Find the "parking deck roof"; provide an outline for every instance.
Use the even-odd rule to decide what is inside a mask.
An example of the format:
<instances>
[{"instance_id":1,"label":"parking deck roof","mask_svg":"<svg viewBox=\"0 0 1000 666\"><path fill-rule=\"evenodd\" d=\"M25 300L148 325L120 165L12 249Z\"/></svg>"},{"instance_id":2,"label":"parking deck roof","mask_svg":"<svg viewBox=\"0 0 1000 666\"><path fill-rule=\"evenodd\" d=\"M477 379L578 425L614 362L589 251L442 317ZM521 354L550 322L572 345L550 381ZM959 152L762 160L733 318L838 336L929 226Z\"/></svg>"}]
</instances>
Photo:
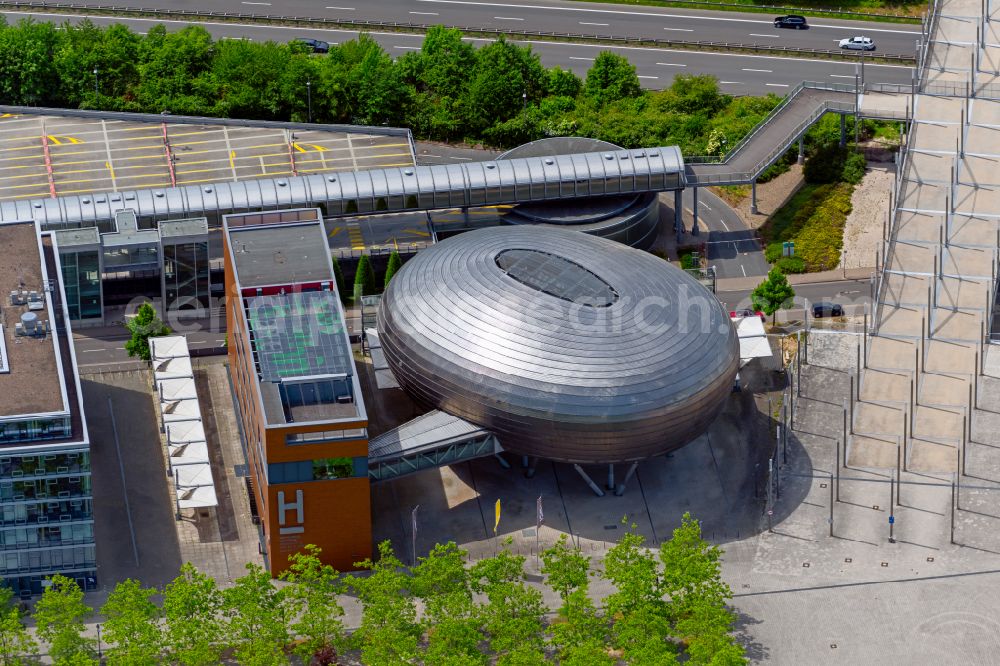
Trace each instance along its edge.
<instances>
[{"instance_id":1,"label":"parking deck roof","mask_svg":"<svg viewBox=\"0 0 1000 666\"><path fill-rule=\"evenodd\" d=\"M86 112L33 109L0 114L0 201L219 182L411 165L415 164L408 133L397 129L363 128L348 132L343 126L301 125L135 114Z\"/></svg>"}]
</instances>

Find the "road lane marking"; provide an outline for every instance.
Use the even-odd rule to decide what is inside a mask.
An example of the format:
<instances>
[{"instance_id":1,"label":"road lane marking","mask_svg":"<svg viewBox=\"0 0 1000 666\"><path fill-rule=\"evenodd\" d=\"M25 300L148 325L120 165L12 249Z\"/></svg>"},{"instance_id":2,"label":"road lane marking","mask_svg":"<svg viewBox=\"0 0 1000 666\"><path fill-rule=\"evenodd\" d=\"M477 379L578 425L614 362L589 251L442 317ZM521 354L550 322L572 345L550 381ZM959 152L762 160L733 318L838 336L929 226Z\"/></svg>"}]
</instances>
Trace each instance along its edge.
<instances>
[{"instance_id":1,"label":"road lane marking","mask_svg":"<svg viewBox=\"0 0 1000 666\"><path fill-rule=\"evenodd\" d=\"M567 7L485 2L466 0L416 0L420 2L477 6L543 10L554 11L569 11L605 14L615 14L637 16L647 16L665 18L760 24L773 26L773 20L756 20L741 18L730 18L714 16L679 15L657 12L647 12L571 7ZM912 31L872 28L865 27L864 32L880 32L911 35L921 35L920 31ZM837 25L811 24L811 28L826 28L840 30L851 30L849 26Z\"/></svg>"},{"instance_id":2,"label":"road lane marking","mask_svg":"<svg viewBox=\"0 0 1000 666\"><path fill-rule=\"evenodd\" d=\"M769 83L765 83L765 86L776 87L789 87L789 84Z\"/></svg>"},{"instance_id":3,"label":"road lane marking","mask_svg":"<svg viewBox=\"0 0 1000 666\"><path fill-rule=\"evenodd\" d=\"M397 45L393 46L394 49L407 50L420 50L421 47L409 46L402 46Z\"/></svg>"},{"instance_id":4,"label":"road lane marking","mask_svg":"<svg viewBox=\"0 0 1000 666\"><path fill-rule=\"evenodd\" d=\"M256 2L248 1L244 0L241 4L247 5L270 6L271 6L271 2Z\"/></svg>"},{"instance_id":5,"label":"road lane marking","mask_svg":"<svg viewBox=\"0 0 1000 666\"><path fill-rule=\"evenodd\" d=\"M743 273L743 277L747 277L747 275L745 269L745 268L742 263L740 265L742 273Z\"/></svg>"},{"instance_id":6,"label":"road lane marking","mask_svg":"<svg viewBox=\"0 0 1000 666\"><path fill-rule=\"evenodd\" d=\"M355 8L351 7L344 7L328 6L324 8L330 10L355 11Z\"/></svg>"},{"instance_id":7,"label":"road lane marking","mask_svg":"<svg viewBox=\"0 0 1000 666\"><path fill-rule=\"evenodd\" d=\"M572 60L594 61L594 58L586 57L580 57L570 56L569 59Z\"/></svg>"},{"instance_id":8,"label":"road lane marking","mask_svg":"<svg viewBox=\"0 0 1000 666\"><path fill-rule=\"evenodd\" d=\"M656 64L661 66L682 67L687 67L687 64L669 63L657 62Z\"/></svg>"},{"instance_id":9,"label":"road lane marking","mask_svg":"<svg viewBox=\"0 0 1000 666\"><path fill-rule=\"evenodd\" d=\"M726 232L729 232L730 230L724 221L720 217L720 224L722 225Z\"/></svg>"},{"instance_id":10,"label":"road lane marking","mask_svg":"<svg viewBox=\"0 0 1000 666\"><path fill-rule=\"evenodd\" d=\"M602 23L582 22L582 21L578 23L581 25L594 26L607 27L610 25L606 23Z\"/></svg>"},{"instance_id":11,"label":"road lane marking","mask_svg":"<svg viewBox=\"0 0 1000 666\"><path fill-rule=\"evenodd\" d=\"M418 15L437 16L440 14L436 12L424 12L410 11L409 14L414 15Z\"/></svg>"},{"instance_id":12,"label":"road lane marking","mask_svg":"<svg viewBox=\"0 0 1000 666\"><path fill-rule=\"evenodd\" d=\"M692 29L670 28L662 28L666 31L673 31L690 32L694 32L694 30Z\"/></svg>"},{"instance_id":13,"label":"road lane marking","mask_svg":"<svg viewBox=\"0 0 1000 666\"><path fill-rule=\"evenodd\" d=\"M772 34L766 34L750 33L749 36L762 37L774 38L778 38L779 36L780 35Z\"/></svg>"},{"instance_id":14,"label":"road lane marking","mask_svg":"<svg viewBox=\"0 0 1000 666\"><path fill-rule=\"evenodd\" d=\"M493 18L496 20L505 20L518 21L522 21L526 20L524 18L514 17L510 17L494 16Z\"/></svg>"},{"instance_id":15,"label":"road lane marking","mask_svg":"<svg viewBox=\"0 0 1000 666\"><path fill-rule=\"evenodd\" d=\"M742 85L745 85L741 82L731 81L720 81L720 84Z\"/></svg>"},{"instance_id":16,"label":"road lane marking","mask_svg":"<svg viewBox=\"0 0 1000 666\"><path fill-rule=\"evenodd\" d=\"M813 63L818 63L816 59L801 57L791 57L747 54L738 53L698 52L699 56L729 57L780 60L784 63L795 61ZM316 32L316 28L288 26L278 26L272 27L255 24L247 24L216 21L199 21L199 25L208 26L238 27L274 30ZM544 40L510 40L514 43L520 44L607 49L606 47L575 43ZM643 51L648 52L693 54L689 50L646 47L614 46L614 51ZM128 18L131 23L177 24L186 26L191 23L185 19L137 18ZM53 13L45 13L46 19L55 18L79 19L81 18L106 19L102 16L85 14ZM868 68L899 69L911 70L912 66L876 64L868 64ZM849 61L821 61L832 66L847 66L854 67L857 63ZM355 37L357 31L334 29L327 29L322 32L344 34ZM376 36L399 37L400 33L371 31L367 34ZM462 41L493 43L495 39L465 37ZM1 14L36 16L30 12L0 12ZM416 0L420 2L453 2L457 0ZM605 11L603 10L582 10L586 11ZM717 19L721 20L737 20L735 19ZM25 150L34 149L28 146Z\"/></svg>"},{"instance_id":17,"label":"road lane marking","mask_svg":"<svg viewBox=\"0 0 1000 666\"><path fill-rule=\"evenodd\" d=\"M855 78L855 75L844 75L832 74L829 76L836 78L847 78L851 79Z\"/></svg>"},{"instance_id":18,"label":"road lane marking","mask_svg":"<svg viewBox=\"0 0 1000 666\"><path fill-rule=\"evenodd\" d=\"M659 78L657 76L639 75L638 74L637 78L642 79L653 79L655 80Z\"/></svg>"},{"instance_id":19,"label":"road lane marking","mask_svg":"<svg viewBox=\"0 0 1000 666\"><path fill-rule=\"evenodd\" d=\"M773 70L765 69L742 68L742 71L750 72L773 73Z\"/></svg>"}]
</instances>

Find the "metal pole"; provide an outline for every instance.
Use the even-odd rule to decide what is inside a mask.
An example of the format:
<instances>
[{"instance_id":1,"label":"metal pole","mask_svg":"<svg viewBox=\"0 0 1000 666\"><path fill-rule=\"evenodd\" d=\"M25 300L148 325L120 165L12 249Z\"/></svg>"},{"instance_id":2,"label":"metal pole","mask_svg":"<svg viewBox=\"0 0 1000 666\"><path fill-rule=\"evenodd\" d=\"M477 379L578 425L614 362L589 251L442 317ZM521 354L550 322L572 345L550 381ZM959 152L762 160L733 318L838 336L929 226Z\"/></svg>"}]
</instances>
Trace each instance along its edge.
<instances>
[{"instance_id":1,"label":"metal pole","mask_svg":"<svg viewBox=\"0 0 1000 666\"><path fill-rule=\"evenodd\" d=\"M772 494L773 490L772 485L773 463L773 459L769 459L768 464L767 493L767 504L768 526L768 531L773 533L773 524L772 520L773 512L773 503Z\"/></svg>"},{"instance_id":2,"label":"metal pole","mask_svg":"<svg viewBox=\"0 0 1000 666\"><path fill-rule=\"evenodd\" d=\"M951 510L950 541L951 544L955 544L955 524L957 501L956 485L953 479L951 486L952 495Z\"/></svg>"},{"instance_id":3,"label":"metal pole","mask_svg":"<svg viewBox=\"0 0 1000 666\"><path fill-rule=\"evenodd\" d=\"M853 376L850 378L851 398L849 405L850 409L849 431L853 436L853 422L855 393L855 379Z\"/></svg>"},{"instance_id":4,"label":"metal pole","mask_svg":"<svg viewBox=\"0 0 1000 666\"><path fill-rule=\"evenodd\" d=\"M956 506L960 511L960 500L961 478L962 473L961 466L961 451L956 450L957 461L956 472L956 492L955 496L956 500Z\"/></svg>"},{"instance_id":5,"label":"metal pole","mask_svg":"<svg viewBox=\"0 0 1000 666\"><path fill-rule=\"evenodd\" d=\"M606 487L609 490L615 490L614 469L614 463L608 465L608 473Z\"/></svg>"},{"instance_id":6,"label":"metal pole","mask_svg":"<svg viewBox=\"0 0 1000 666\"><path fill-rule=\"evenodd\" d=\"M93 71L94 77L94 83L95 95L99 95L99 71L96 66Z\"/></svg>"},{"instance_id":7,"label":"metal pole","mask_svg":"<svg viewBox=\"0 0 1000 666\"><path fill-rule=\"evenodd\" d=\"M890 478L890 501L889 508L890 506L889 527L889 543L895 543L894 534L894 496L895 482L894 471Z\"/></svg>"},{"instance_id":8,"label":"metal pole","mask_svg":"<svg viewBox=\"0 0 1000 666\"><path fill-rule=\"evenodd\" d=\"M963 415L962 443L962 448L961 452L962 474L966 475L966 460L967 456L966 451L967 431L968 417Z\"/></svg>"},{"instance_id":9,"label":"metal pole","mask_svg":"<svg viewBox=\"0 0 1000 666\"><path fill-rule=\"evenodd\" d=\"M897 445L897 462L896 475L897 481L896 504L901 506L901 501L900 497L901 491L901 461L902 457L901 452L901 447Z\"/></svg>"},{"instance_id":10,"label":"metal pole","mask_svg":"<svg viewBox=\"0 0 1000 666\"><path fill-rule=\"evenodd\" d=\"M307 96L308 112L307 118L309 123L312 123L312 116L311 93L311 81L307 80L306 84L307 90Z\"/></svg>"},{"instance_id":11,"label":"metal pole","mask_svg":"<svg viewBox=\"0 0 1000 666\"><path fill-rule=\"evenodd\" d=\"M751 180L751 197L750 214L758 214L757 202L756 195L756 179Z\"/></svg>"},{"instance_id":12,"label":"metal pole","mask_svg":"<svg viewBox=\"0 0 1000 666\"><path fill-rule=\"evenodd\" d=\"M693 203L693 224L691 232L692 235L697 236L701 233L698 224L698 217L699 213L698 202L698 187L692 187Z\"/></svg>"},{"instance_id":13,"label":"metal pole","mask_svg":"<svg viewBox=\"0 0 1000 666\"><path fill-rule=\"evenodd\" d=\"M798 142L798 149L797 164L801 165L804 164L804 136L800 136Z\"/></svg>"},{"instance_id":14,"label":"metal pole","mask_svg":"<svg viewBox=\"0 0 1000 666\"><path fill-rule=\"evenodd\" d=\"M841 443L839 438L836 443L836 459L835 463L836 493L836 501L840 502L840 490L839 486L840 482L840 457Z\"/></svg>"},{"instance_id":15,"label":"metal pole","mask_svg":"<svg viewBox=\"0 0 1000 666\"><path fill-rule=\"evenodd\" d=\"M832 538L833 534L834 506L834 490L833 475L831 474L830 490L829 529L829 534Z\"/></svg>"}]
</instances>

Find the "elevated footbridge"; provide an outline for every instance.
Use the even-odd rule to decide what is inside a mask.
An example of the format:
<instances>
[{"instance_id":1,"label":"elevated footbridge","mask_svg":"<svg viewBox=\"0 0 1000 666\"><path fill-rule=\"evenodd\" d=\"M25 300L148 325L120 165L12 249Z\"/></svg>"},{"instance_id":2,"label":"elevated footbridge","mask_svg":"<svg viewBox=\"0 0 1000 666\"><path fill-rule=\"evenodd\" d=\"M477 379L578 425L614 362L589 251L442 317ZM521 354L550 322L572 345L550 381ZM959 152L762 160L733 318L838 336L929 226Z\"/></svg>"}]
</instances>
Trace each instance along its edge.
<instances>
[{"instance_id":1,"label":"elevated footbridge","mask_svg":"<svg viewBox=\"0 0 1000 666\"><path fill-rule=\"evenodd\" d=\"M846 141L844 122L847 116L874 119L907 120L911 109L912 86L885 84L837 84L804 82L798 86L742 140L722 157L685 157L685 173L687 186L753 184L762 173L803 138L804 134L826 113L838 113L841 117L841 143Z\"/></svg>"}]
</instances>

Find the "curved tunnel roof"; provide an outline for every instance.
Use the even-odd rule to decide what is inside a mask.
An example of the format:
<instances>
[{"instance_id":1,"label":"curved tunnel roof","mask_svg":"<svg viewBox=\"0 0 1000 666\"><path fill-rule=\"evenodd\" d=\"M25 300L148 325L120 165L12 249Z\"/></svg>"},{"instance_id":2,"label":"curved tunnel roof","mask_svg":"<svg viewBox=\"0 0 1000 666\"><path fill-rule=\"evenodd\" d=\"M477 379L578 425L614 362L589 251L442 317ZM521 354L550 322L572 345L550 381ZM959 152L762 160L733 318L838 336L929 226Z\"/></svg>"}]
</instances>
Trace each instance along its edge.
<instances>
[{"instance_id":1,"label":"curved tunnel roof","mask_svg":"<svg viewBox=\"0 0 1000 666\"><path fill-rule=\"evenodd\" d=\"M383 352L397 380L416 400L495 431L505 449L520 454L581 463L618 462L641 459L677 449L701 434L716 416L731 388L738 364L738 341L730 320L715 297L685 273L656 256L607 240L563 229L518 226L466 232L419 253L395 275L379 306L378 325Z\"/></svg>"},{"instance_id":2,"label":"curved tunnel roof","mask_svg":"<svg viewBox=\"0 0 1000 666\"><path fill-rule=\"evenodd\" d=\"M97 222L112 219L115 211L131 207L139 217L161 219L199 217L216 210L225 213L324 205L326 216L384 213L517 203L680 189L684 187L684 163L679 148L673 146L643 149L604 151L432 166L400 167L232 182L10 201L0 202L0 221L36 220L46 229L93 225Z\"/></svg>"}]
</instances>

